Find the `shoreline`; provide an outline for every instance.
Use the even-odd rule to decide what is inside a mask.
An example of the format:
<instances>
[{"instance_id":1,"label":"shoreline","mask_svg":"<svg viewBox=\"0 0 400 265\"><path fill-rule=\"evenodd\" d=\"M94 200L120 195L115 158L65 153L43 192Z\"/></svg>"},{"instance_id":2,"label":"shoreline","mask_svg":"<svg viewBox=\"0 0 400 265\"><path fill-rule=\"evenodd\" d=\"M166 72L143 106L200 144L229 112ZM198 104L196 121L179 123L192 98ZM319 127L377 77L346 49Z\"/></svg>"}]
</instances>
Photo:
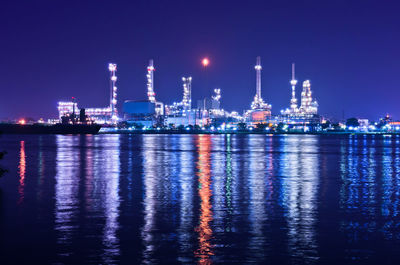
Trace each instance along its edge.
<instances>
[{"instance_id":1,"label":"shoreline","mask_svg":"<svg viewBox=\"0 0 400 265\"><path fill-rule=\"evenodd\" d=\"M382 136L389 135L400 135L400 132L351 132L347 131L343 132L280 132L258 131L216 131L194 130L187 131L185 130L174 131L168 130L129 130L118 130L101 131L97 134L140 134L138 135L147 134L161 134L168 135L191 134L208 134L217 135L224 134L247 135L251 134L266 135L384 135Z\"/></svg>"}]
</instances>

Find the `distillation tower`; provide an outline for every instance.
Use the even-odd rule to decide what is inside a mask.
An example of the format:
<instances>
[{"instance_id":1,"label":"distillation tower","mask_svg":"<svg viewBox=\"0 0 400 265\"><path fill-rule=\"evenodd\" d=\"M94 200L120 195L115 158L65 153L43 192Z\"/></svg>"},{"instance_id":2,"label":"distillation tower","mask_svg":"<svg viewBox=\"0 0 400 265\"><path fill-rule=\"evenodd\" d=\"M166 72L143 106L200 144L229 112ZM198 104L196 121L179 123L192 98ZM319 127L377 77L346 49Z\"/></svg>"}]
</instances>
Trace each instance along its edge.
<instances>
[{"instance_id":1,"label":"distillation tower","mask_svg":"<svg viewBox=\"0 0 400 265\"><path fill-rule=\"evenodd\" d=\"M297 80L295 78L295 65L296 64L292 63L292 78L290 82L292 90L292 97L290 103L291 103L290 108L292 113L297 113L298 111L297 104L297 100L296 96L295 89L297 82Z\"/></svg>"},{"instance_id":2,"label":"distillation tower","mask_svg":"<svg viewBox=\"0 0 400 265\"><path fill-rule=\"evenodd\" d=\"M256 60L256 64L255 68L256 72L256 94L252 103L251 104L251 109L256 110L265 110L270 111L272 106L264 102L261 96L261 69L262 71L261 60L259 56L258 56Z\"/></svg>"},{"instance_id":3,"label":"distillation tower","mask_svg":"<svg viewBox=\"0 0 400 265\"><path fill-rule=\"evenodd\" d=\"M299 113L299 109L297 104L296 91L295 92L296 86L298 81L295 78L295 65L296 64L292 63L292 77L290 81L291 89L292 96L290 102L290 108L284 109L286 110L281 110L281 114L284 115L295 115Z\"/></svg>"},{"instance_id":4,"label":"distillation tower","mask_svg":"<svg viewBox=\"0 0 400 265\"><path fill-rule=\"evenodd\" d=\"M182 77L183 87L183 96L182 101L178 102L175 102L171 105L166 105L166 114L169 115L183 115L184 112L187 112L191 110L192 106L192 100L191 96L192 90L191 92L192 77Z\"/></svg>"},{"instance_id":5,"label":"distillation tower","mask_svg":"<svg viewBox=\"0 0 400 265\"><path fill-rule=\"evenodd\" d=\"M318 110L318 105L317 101L313 101L312 96L311 85L309 80L305 80L303 83L303 89L301 95L301 101L300 112L304 114L317 114Z\"/></svg>"},{"instance_id":6,"label":"distillation tower","mask_svg":"<svg viewBox=\"0 0 400 265\"><path fill-rule=\"evenodd\" d=\"M114 122L116 122L118 118L117 107L116 109L117 99L117 89L116 84L117 78L116 73L117 69L117 65L112 63L110 63L108 69L109 67L110 75L110 102L111 120Z\"/></svg>"},{"instance_id":7,"label":"distillation tower","mask_svg":"<svg viewBox=\"0 0 400 265\"><path fill-rule=\"evenodd\" d=\"M155 69L153 60L151 59L147 68L147 76L146 74L147 80L147 91L148 99L150 102L155 104L155 111L157 115L163 115L164 113L164 107L163 103L159 102L157 102L155 98L154 85L154 73Z\"/></svg>"},{"instance_id":8,"label":"distillation tower","mask_svg":"<svg viewBox=\"0 0 400 265\"><path fill-rule=\"evenodd\" d=\"M183 109L187 110L191 110L192 105L192 101L191 94L192 93L191 89L192 77L184 77L182 78L183 84L183 97L182 101Z\"/></svg>"},{"instance_id":9,"label":"distillation tower","mask_svg":"<svg viewBox=\"0 0 400 265\"><path fill-rule=\"evenodd\" d=\"M295 65L293 62L292 67L292 77L290 81L291 86L292 90L292 96L290 102L290 108L281 111L281 115L288 115L295 118L300 116L300 118L305 116L316 115L318 111L318 104L316 100L313 100L312 96L311 85L309 80L305 80L303 83L303 89L301 93L301 104L298 108L296 95L295 88L297 84L297 80L295 78Z\"/></svg>"},{"instance_id":10,"label":"distillation tower","mask_svg":"<svg viewBox=\"0 0 400 265\"><path fill-rule=\"evenodd\" d=\"M147 92L148 98L151 103L155 103L155 99L154 84L154 72L155 70L153 60L150 60L147 69L147 76L146 74L147 80Z\"/></svg>"}]
</instances>

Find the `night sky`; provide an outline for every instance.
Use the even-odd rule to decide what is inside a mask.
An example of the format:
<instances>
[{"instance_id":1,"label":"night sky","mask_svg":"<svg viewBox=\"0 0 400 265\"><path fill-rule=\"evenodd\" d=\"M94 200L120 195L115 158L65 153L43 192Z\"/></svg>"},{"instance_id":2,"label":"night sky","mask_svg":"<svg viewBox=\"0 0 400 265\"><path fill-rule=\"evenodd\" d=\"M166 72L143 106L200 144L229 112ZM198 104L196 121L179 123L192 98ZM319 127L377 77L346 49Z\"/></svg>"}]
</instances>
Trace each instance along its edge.
<instances>
[{"instance_id":1,"label":"night sky","mask_svg":"<svg viewBox=\"0 0 400 265\"><path fill-rule=\"evenodd\" d=\"M1 59L0 66L0 119L25 117L44 118L57 117L57 102L76 97L80 107L106 107L109 101L109 86L107 64L114 61L118 66L118 108L122 112L122 101L146 99L146 68L149 59L154 59L156 99L168 104L182 99L182 86L181 77L191 75L193 79L192 89L194 106L197 99L210 96L214 87L222 88L222 108L241 112L249 107L255 93L255 66L256 56L261 56L263 69L262 76L262 94L265 101L271 104L273 115L289 105L291 89L289 84L292 61L296 63L296 77L300 84L306 79L310 79L313 93L320 105L319 113L328 117L342 118L343 110L346 117L355 116L362 118L377 119L387 113L400 120L400 86L400 18L398 1L299 1L153 1L70 1L53 0L49 1L4 1L0 8ZM201 58L208 56L211 63L205 71L201 65ZM298 84L296 93L299 100L301 88Z\"/></svg>"}]
</instances>

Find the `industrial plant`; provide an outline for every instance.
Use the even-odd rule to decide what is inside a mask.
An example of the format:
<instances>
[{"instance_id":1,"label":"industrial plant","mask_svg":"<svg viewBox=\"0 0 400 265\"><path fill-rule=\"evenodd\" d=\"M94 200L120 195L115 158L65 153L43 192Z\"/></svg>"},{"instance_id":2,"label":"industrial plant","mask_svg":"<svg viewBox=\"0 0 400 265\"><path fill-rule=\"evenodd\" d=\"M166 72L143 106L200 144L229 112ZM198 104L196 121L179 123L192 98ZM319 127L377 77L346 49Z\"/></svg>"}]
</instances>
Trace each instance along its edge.
<instances>
[{"instance_id":1,"label":"industrial plant","mask_svg":"<svg viewBox=\"0 0 400 265\"><path fill-rule=\"evenodd\" d=\"M102 124L104 128L118 128L118 130L177 130L228 131L246 131L289 132L310 132L342 130L346 129L346 123L333 124L318 114L318 104L313 95L310 80L303 80L299 103L296 94L296 87L298 83L295 74L295 64L291 64L291 77L288 88L290 96L289 107L274 115L272 111L272 105L262 98L262 72L261 58L257 56L254 68L256 73L255 96L249 105L249 109L243 111L242 115L235 111L231 112L226 111L222 108L221 99L223 94L221 88L215 88L210 96L196 101L197 105L193 107L192 90L192 82L196 82L191 75L181 77L182 85L182 95L179 100L170 104L166 104L156 99L155 72L154 60L150 60L146 70L146 86L147 92L143 99L127 100L123 102L121 115L117 110L117 75L117 65L113 63L108 64L110 88L109 106L97 108L87 107L80 108L74 97L71 101L62 101L58 103L58 121L65 124L78 122L92 124ZM360 128L365 131L372 131L374 127L369 126L368 120L360 119ZM209 61L206 57L202 62L204 66L208 65ZM347 130L359 127L349 126Z\"/></svg>"}]
</instances>

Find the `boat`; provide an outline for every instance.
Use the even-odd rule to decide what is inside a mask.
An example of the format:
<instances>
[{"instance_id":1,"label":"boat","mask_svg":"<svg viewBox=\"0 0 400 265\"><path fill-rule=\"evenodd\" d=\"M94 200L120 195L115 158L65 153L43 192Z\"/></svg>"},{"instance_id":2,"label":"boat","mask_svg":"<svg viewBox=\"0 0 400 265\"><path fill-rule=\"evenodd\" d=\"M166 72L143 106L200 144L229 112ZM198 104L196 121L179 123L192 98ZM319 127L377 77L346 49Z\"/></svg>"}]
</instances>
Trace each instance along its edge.
<instances>
[{"instance_id":1,"label":"boat","mask_svg":"<svg viewBox=\"0 0 400 265\"><path fill-rule=\"evenodd\" d=\"M60 124L62 123L54 124L26 124L4 123L0 123L0 134L97 134L101 127L101 125L95 124Z\"/></svg>"}]
</instances>

